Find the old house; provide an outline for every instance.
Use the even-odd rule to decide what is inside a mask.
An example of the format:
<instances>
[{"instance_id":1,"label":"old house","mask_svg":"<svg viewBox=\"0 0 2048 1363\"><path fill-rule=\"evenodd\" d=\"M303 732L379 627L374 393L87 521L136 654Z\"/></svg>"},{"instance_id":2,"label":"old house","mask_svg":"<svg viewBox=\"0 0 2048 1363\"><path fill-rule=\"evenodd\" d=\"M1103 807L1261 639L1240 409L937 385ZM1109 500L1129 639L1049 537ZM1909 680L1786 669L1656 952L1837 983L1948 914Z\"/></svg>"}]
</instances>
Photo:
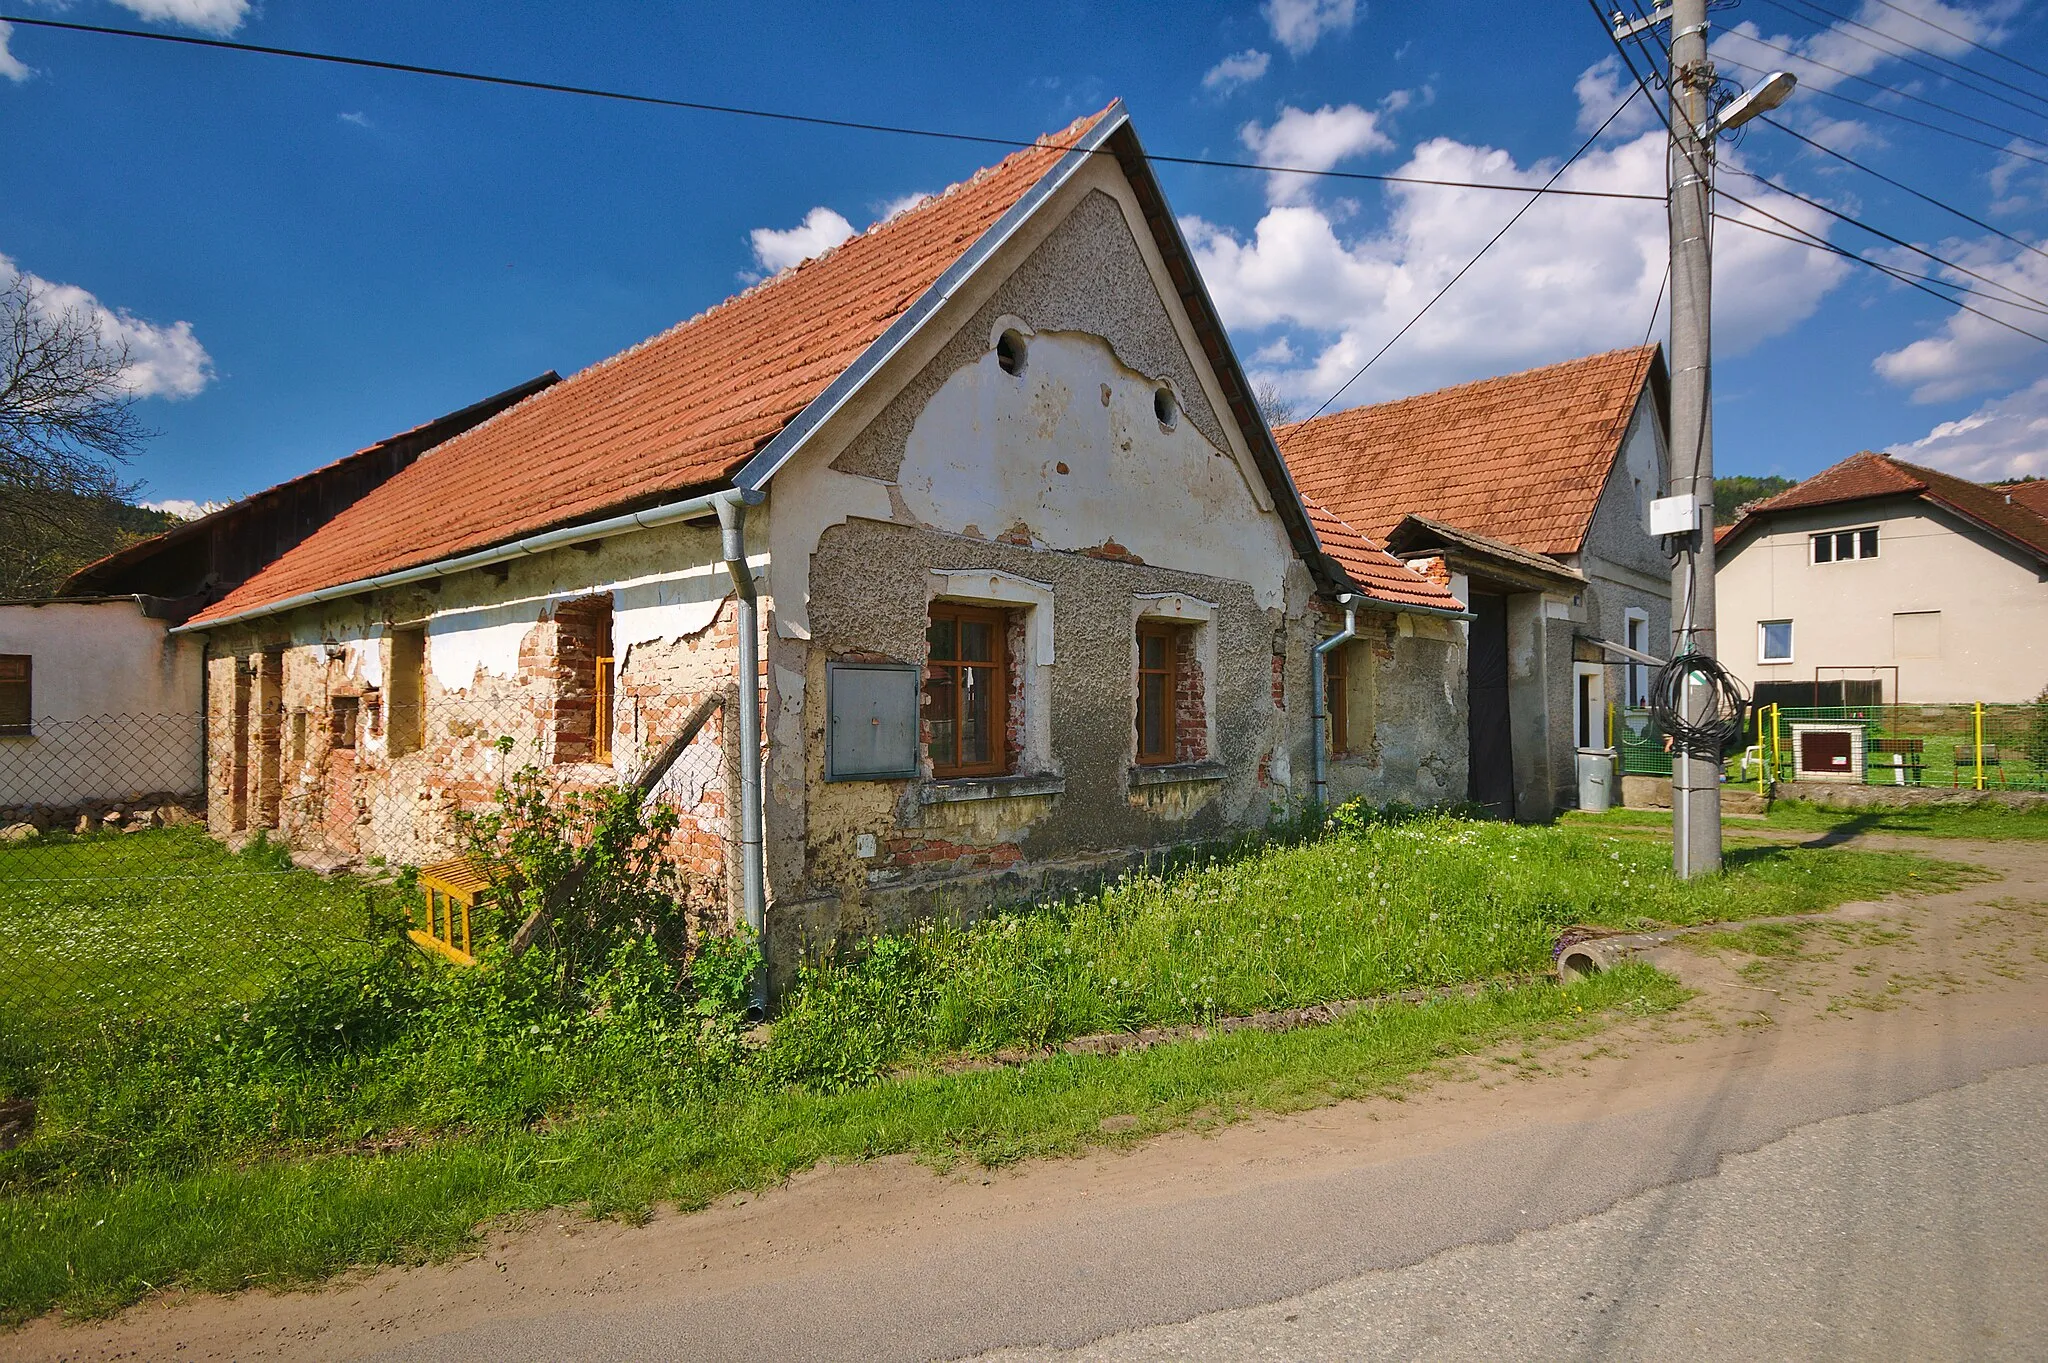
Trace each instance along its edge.
<instances>
[{"instance_id":1,"label":"old house","mask_svg":"<svg viewBox=\"0 0 2048 1363\"><path fill-rule=\"evenodd\" d=\"M1275 436L1302 491L1412 565L1443 578L1472 611L1465 678L1470 798L1504 816L1538 820L1577 801L1575 749L1606 749L1609 706L1639 704L1651 670L1608 646L1614 643L1654 658L1669 649L1668 560L1648 529L1648 506L1664 486L1667 463L1664 413L1668 381L1658 346L1612 352L1315 418L1278 429Z\"/></svg>"},{"instance_id":2,"label":"old house","mask_svg":"<svg viewBox=\"0 0 2048 1363\"><path fill-rule=\"evenodd\" d=\"M97 816L112 807L197 809L203 800L204 686L202 640L170 631L297 545L330 517L441 442L558 380L551 373L371 445L320 468L133 544L76 571L50 600L0 601L0 816L68 824L80 814Z\"/></svg>"},{"instance_id":3,"label":"old house","mask_svg":"<svg viewBox=\"0 0 2048 1363\"><path fill-rule=\"evenodd\" d=\"M1308 694L1313 648L1351 608L1380 715L1348 716L1361 747L1385 729L1382 795L1430 801L1462 776L1463 714L1448 686L1458 642L1438 626L1461 608L1451 592L1331 524L1329 550L1299 501L1122 107L1114 104L800 266L515 405L402 470L189 623L209 645L212 827L274 826L295 844L416 861L448 850L453 811L486 799L507 771L531 765L572 786L632 780L683 745L656 794L677 805L706 907L767 919L775 955L922 912L1039 896L1123 868L1137 850L1246 828L1310 797L1314 751ZM1455 753L1427 771L1408 754Z\"/></svg>"},{"instance_id":4,"label":"old house","mask_svg":"<svg viewBox=\"0 0 2048 1363\"><path fill-rule=\"evenodd\" d=\"M2048 520L2029 506L2029 483L2014 489L1988 487L1881 454L1864 451L1775 496L1750 505L1718 539L1720 658L1763 700L1795 705L1838 704L1845 693L1874 703L2023 702L2048 687Z\"/></svg>"}]
</instances>

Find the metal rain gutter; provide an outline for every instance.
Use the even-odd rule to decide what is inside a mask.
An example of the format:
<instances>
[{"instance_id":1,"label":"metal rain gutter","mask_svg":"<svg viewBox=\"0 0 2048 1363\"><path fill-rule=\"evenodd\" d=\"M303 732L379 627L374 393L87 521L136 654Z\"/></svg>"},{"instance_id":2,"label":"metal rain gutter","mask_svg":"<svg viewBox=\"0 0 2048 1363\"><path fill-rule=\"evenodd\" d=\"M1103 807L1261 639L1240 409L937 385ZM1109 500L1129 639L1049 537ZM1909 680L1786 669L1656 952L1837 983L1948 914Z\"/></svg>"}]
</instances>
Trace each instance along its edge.
<instances>
[{"instance_id":1,"label":"metal rain gutter","mask_svg":"<svg viewBox=\"0 0 2048 1363\"><path fill-rule=\"evenodd\" d=\"M720 506L729 503L757 505L765 500L765 493L728 489L593 522L539 533L492 548L298 594L220 618L175 627L170 634L204 632L312 605L343 599L371 591L440 578L633 531L717 514Z\"/></svg>"},{"instance_id":2,"label":"metal rain gutter","mask_svg":"<svg viewBox=\"0 0 2048 1363\"><path fill-rule=\"evenodd\" d=\"M738 657L738 730L740 778L740 846L744 919L762 950L761 962L750 985L753 1015L765 1019L768 1007L765 870L759 654L760 643L758 595L745 544L745 502L737 493L724 495L714 503L721 530L722 555L736 593L736 646Z\"/></svg>"},{"instance_id":3,"label":"metal rain gutter","mask_svg":"<svg viewBox=\"0 0 2048 1363\"><path fill-rule=\"evenodd\" d=\"M1318 809L1327 805L1327 736L1325 730L1327 705L1326 688L1326 656L1331 650L1356 637L1358 596L1347 592L1337 599L1345 608L1345 624L1341 631L1315 645L1311 660L1312 798Z\"/></svg>"}]
</instances>

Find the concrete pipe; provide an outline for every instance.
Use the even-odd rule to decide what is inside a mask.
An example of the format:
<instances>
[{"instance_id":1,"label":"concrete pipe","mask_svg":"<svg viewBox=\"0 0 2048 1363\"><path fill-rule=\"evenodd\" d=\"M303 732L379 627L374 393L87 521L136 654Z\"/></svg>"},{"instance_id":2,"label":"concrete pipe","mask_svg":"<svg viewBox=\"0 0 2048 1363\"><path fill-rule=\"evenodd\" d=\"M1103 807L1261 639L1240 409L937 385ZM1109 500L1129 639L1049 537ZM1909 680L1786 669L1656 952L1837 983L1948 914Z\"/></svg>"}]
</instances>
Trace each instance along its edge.
<instances>
[{"instance_id":1,"label":"concrete pipe","mask_svg":"<svg viewBox=\"0 0 2048 1363\"><path fill-rule=\"evenodd\" d=\"M1610 969L1627 959L1633 954L1635 944L1618 939L1593 938L1561 944L1555 955L1557 977L1562 984L1574 983Z\"/></svg>"}]
</instances>

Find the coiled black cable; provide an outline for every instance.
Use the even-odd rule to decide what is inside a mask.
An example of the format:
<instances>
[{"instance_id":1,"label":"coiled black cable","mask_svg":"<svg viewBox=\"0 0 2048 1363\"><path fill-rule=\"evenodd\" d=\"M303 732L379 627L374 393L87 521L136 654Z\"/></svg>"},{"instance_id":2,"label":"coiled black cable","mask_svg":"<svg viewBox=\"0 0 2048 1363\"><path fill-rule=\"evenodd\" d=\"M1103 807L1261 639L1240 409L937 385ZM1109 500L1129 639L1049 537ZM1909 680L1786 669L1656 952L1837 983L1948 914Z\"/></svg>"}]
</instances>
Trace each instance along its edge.
<instances>
[{"instance_id":1,"label":"coiled black cable","mask_svg":"<svg viewBox=\"0 0 2048 1363\"><path fill-rule=\"evenodd\" d=\"M1751 700L1744 687L1714 657L1698 652L1684 652L1665 663L1652 680L1648 696L1649 708L1656 723L1669 738L1673 752L1718 759L1737 745L1746 734ZM1684 693L1688 684L1703 692L1694 708L1697 716L1689 721L1682 716Z\"/></svg>"}]
</instances>

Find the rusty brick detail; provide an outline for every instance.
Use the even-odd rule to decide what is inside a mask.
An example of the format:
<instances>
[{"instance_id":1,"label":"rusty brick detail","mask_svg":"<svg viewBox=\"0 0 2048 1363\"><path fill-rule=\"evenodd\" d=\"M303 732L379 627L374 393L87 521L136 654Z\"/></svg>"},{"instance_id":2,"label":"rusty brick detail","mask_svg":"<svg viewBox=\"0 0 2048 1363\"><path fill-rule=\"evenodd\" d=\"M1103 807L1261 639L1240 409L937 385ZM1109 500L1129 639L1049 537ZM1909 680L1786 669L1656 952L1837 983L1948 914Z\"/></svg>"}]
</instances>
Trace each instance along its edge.
<instances>
[{"instance_id":1,"label":"rusty brick detail","mask_svg":"<svg viewBox=\"0 0 2048 1363\"><path fill-rule=\"evenodd\" d=\"M1176 653L1174 705L1175 717L1176 759L1181 762L1196 762L1208 760L1206 685L1198 642L1198 627L1181 627L1173 632Z\"/></svg>"}]
</instances>

